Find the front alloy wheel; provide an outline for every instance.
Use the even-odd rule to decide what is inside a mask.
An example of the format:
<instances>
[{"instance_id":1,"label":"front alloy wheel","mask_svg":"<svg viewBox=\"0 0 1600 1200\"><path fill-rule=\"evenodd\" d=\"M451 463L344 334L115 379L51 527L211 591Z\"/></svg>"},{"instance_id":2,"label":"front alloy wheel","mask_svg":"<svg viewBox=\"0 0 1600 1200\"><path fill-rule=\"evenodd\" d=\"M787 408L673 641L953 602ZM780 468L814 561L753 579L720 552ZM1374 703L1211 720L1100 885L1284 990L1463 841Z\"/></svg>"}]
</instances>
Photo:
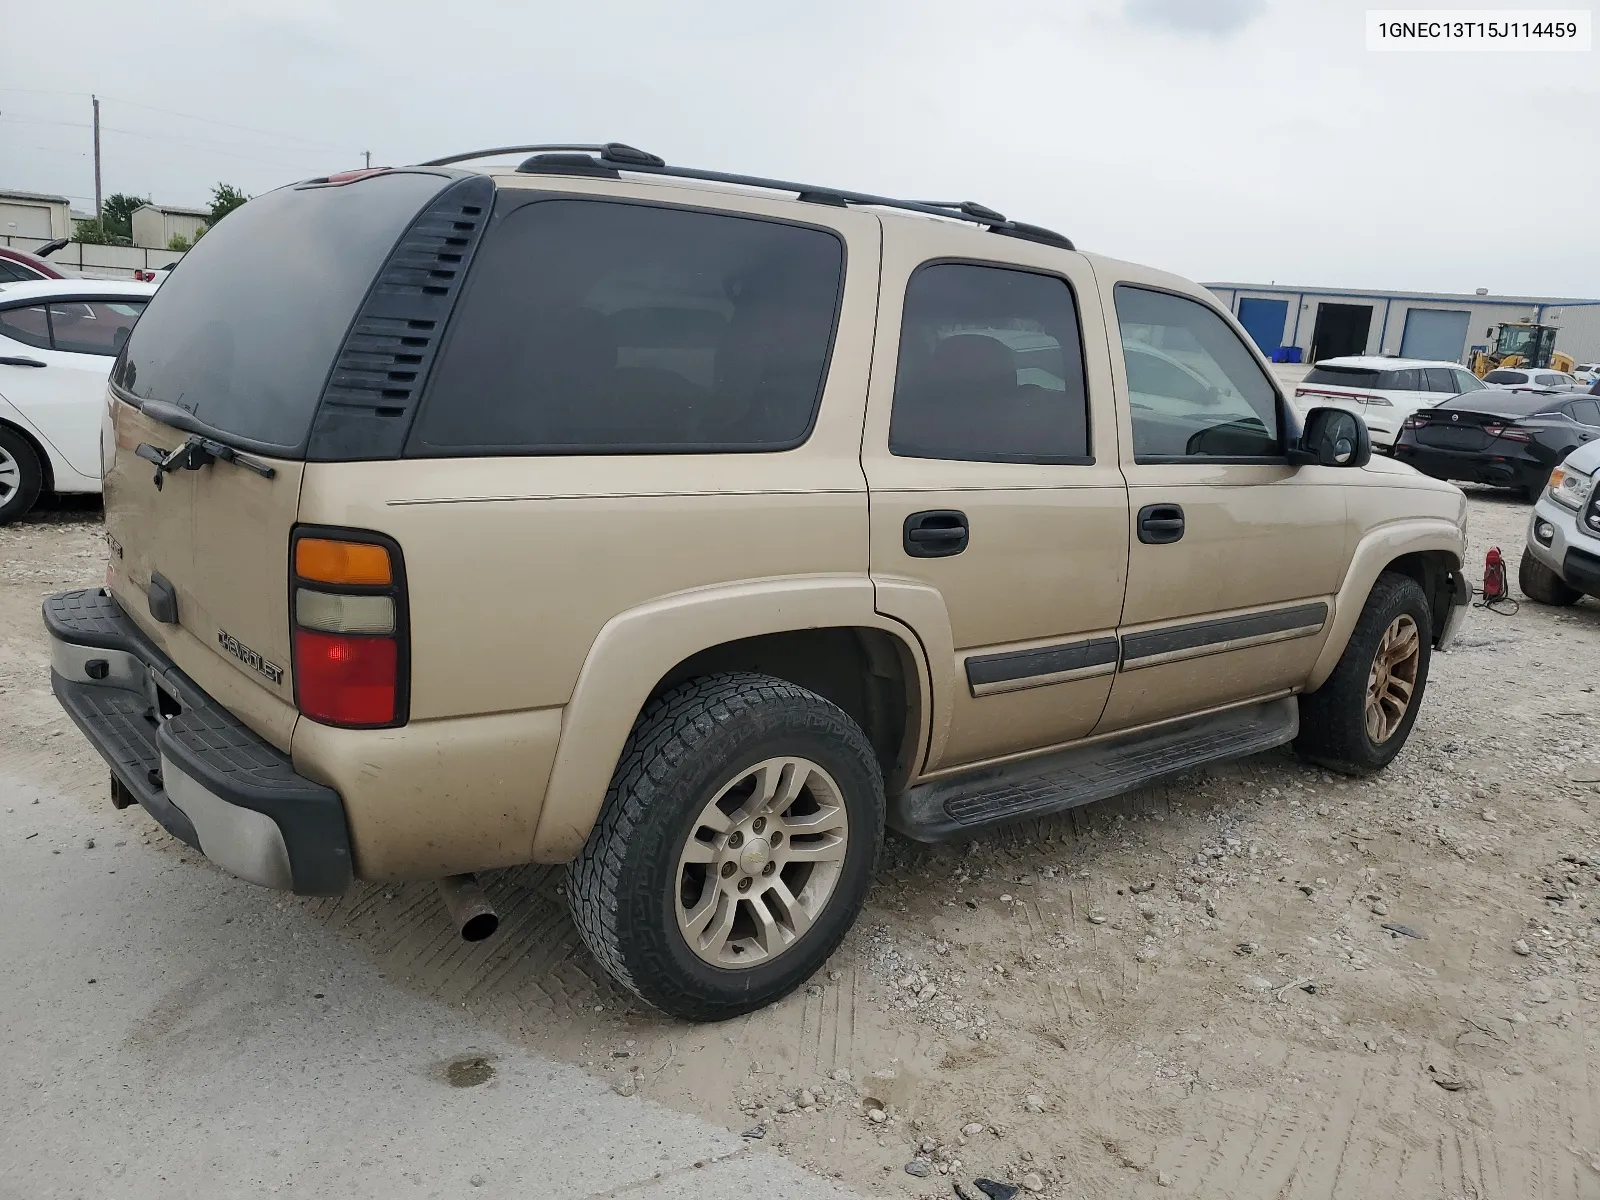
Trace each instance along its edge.
<instances>
[{"instance_id":1,"label":"front alloy wheel","mask_svg":"<svg viewBox=\"0 0 1600 1200\"><path fill-rule=\"evenodd\" d=\"M1403 612L1393 620L1385 630L1369 671L1365 712L1366 734L1375 746L1384 744L1397 732L1408 711L1415 688L1421 656L1421 638L1415 618Z\"/></svg>"}]
</instances>

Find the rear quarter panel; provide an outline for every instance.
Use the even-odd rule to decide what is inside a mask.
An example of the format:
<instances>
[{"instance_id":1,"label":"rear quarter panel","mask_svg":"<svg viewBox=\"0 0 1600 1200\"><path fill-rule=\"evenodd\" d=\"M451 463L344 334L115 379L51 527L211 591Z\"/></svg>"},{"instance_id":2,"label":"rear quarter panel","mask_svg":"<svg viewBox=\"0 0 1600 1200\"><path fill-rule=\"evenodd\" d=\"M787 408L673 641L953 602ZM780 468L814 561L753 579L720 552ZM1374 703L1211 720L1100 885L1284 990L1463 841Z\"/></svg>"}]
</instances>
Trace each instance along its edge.
<instances>
[{"instance_id":1,"label":"rear quarter panel","mask_svg":"<svg viewBox=\"0 0 1600 1200\"><path fill-rule=\"evenodd\" d=\"M867 492L859 460L865 393L877 299L878 221L869 214L719 195L733 207L831 226L847 239L847 274L833 354L814 430L802 447L779 453L421 459L306 466L300 521L375 530L392 536L403 548L409 585L412 666L410 723L402 729L349 737L302 720L292 745L296 768L339 789L346 800L359 873L369 879L529 861L557 745L575 725L604 719L609 735L588 757L605 761L588 819L592 821L631 722L661 675L652 654L576 712L567 707L601 630L618 615L663 598L750 581L867 578ZM809 607L788 625L780 590L766 605L774 630L827 623ZM693 204L685 189L648 188L650 198ZM705 646L686 643L670 666ZM715 629L695 634L717 645Z\"/></svg>"}]
</instances>

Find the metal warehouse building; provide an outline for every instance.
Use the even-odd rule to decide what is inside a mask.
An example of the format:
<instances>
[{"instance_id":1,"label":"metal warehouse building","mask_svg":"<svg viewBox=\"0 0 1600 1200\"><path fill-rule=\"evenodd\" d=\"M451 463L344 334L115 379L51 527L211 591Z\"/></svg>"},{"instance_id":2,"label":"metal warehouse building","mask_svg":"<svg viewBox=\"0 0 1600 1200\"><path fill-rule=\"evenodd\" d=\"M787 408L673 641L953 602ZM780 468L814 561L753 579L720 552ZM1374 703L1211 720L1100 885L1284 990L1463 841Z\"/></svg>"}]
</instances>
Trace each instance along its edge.
<instances>
[{"instance_id":1,"label":"metal warehouse building","mask_svg":"<svg viewBox=\"0 0 1600 1200\"><path fill-rule=\"evenodd\" d=\"M1205 284L1230 309L1267 355L1283 350L1279 360L1312 362L1341 355L1385 354L1465 363L1472 348L1489 348L1489 327L1503 322L1528 321L1557 326L1556 348L1582 362L1600 361L1600 300L1550 297L1496 296L1488 294L1412 293L1233 283Z\"/></svg>"}]
</instances>

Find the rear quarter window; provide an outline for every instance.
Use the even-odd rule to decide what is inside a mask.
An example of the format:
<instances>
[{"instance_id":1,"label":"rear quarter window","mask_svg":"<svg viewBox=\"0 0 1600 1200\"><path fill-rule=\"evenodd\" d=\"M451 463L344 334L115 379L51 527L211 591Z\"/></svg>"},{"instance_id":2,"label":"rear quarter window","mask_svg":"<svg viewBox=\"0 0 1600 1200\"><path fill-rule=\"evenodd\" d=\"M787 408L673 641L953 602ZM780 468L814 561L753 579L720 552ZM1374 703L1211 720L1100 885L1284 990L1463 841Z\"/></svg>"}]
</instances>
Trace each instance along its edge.
<instances>
[{"instance_id":1,"label":"rear quarter window","mask_svg":"<svg viewBox=\"0 0 1600 1200\"><path fill-rule=\"evenodd\" d=\"M826 376L844 273L844 244L834 232L764 219L625 202L552 199L525 202L503 214L485 236L406 450L416 456L764 451L793 448L809 435Z\"/></svg>"}]
</instances>

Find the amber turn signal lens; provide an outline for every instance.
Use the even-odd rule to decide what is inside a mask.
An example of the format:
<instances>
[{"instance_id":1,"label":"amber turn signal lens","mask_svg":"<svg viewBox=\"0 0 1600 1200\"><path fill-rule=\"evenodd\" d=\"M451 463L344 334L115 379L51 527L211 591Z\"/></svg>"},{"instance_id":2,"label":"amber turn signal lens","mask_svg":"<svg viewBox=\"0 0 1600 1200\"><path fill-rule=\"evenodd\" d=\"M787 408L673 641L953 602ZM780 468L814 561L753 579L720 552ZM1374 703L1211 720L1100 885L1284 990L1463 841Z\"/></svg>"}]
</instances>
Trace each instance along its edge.
<instances>
[{"instance_id":1,"label":"amber turn signal lens","mask_svg":"<svg viewBox=\"0 0 1600 1200\"><path fill-rule=\"evenodd\" d=\"M387 549L378 545L318 538L302 538L295 545L295 571L303 579L325 583L364 586L389 585L392 581L392 570Z\"/></svg>"}]
</instances>

